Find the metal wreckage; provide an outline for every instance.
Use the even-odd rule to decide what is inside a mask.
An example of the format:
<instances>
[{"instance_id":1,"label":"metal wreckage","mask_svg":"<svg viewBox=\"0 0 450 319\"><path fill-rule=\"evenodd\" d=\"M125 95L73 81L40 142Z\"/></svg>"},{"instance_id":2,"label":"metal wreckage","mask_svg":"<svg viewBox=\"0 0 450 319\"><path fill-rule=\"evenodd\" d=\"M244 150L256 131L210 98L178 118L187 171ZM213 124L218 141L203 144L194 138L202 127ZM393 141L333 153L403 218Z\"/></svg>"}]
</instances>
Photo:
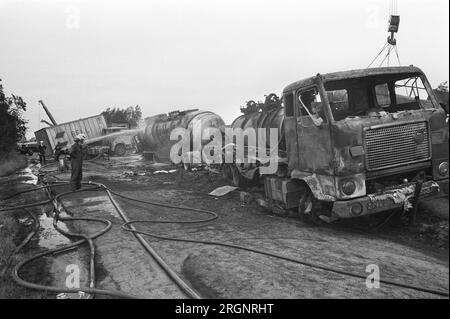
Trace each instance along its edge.
<instances>
[{"instance_id":1,"label":"metal wreckage","mask_svg":"<svg viewBox=\"0 0 450 319\"><path fill-rule=\"evenodd\" d=\"M410 209L419 198L448 195L448 128L447 115L438 102L425 75L419 68L411 66L376 68L321 74L292 83L285 88L281 99L274 94L268 95L264 103L248 102L246 107L241 109L243 114L232 122L231 128L244 130L250 128L269 130L271 128L278 130L278 152L275 156L278 163L277 173L269 175L261 175L262 162L225 163L221 165L223 173L235 186L242 187L254 183L263 183L269 206L285 209L297 209L300 216L306 216L315 222L357 217L397 208ZM194 119L200 119L203 127L221 127L225 124L216 114L206 111L192 110L153 117L146 120L146 127L140 135L148 149L167 155L172 144L169 139L170 131L179 125L191 130ZM247 149L256 145L245 145Z\"/></svg>"},{"instance_id":2,"label":"metal wreckage","mask_svg":"<svg viewBox=\"0 0 450 319\"><path fill-rule=\"evenodd\" d=\"M252 110L253 105L231 125L243 128L250 126L275 127L280 130L280 159L277 174L270 176L258 176L258 169L249 165L229 165L223 170L239 186L243 181L263 177L266 196L273 202L285 209L298 209L299 215L306 215L316 222L357 217L397 208L411 209L419 198L448 195L448 125L447 114L439 104L424 73L417 67L388 67L346 71L313 76L288 85L283 91L283 103L274 108Z\"/></svg>"},{"instance_id":3,"label":"metal wreckage","mask_svg":"<svg viewBox=\"0 0 450 319\"><path fill-rule=\"evenodd\" d=\"M420 198L448 195L449 160L448 141L448 121L446 112L439 103L424 73L418 67L381 67L321 74L295 82L284 88L281 99L274 94L267 96L264 103L251 101L241 110L243 114L232 122L231 128L254 129L276 129L278 133L277 169L275 174L265 175L260 172L264 164L259 161L220 164L221 171L235 186L240 187L254 183L264 184L267 205L272 208L298 210L299 216L308 218L317 223L361 216L399 208L410 210ZM200 121L202 127L216 127L224 131L224 121L216 114L209 111L189 110L181 112L177 111L146 118L144 126L131 132L138 138L145 154L150 154L158 160L168 160L171 148L175 142L170 140L171 131L179 126L192 132L194 121ZM130 135L130 131L114 133L114 138L123 134ZM103 140L109 135L91 141ZM190 165L185 163L184 168L189 169ZM247 149L256 146L244 145Z\"/></svg>"},{"instance_id":4,"label":"metal wreckage","mask_svg":"<svg viewBox=\"0 0 450 319\"><path fill-rule=\"evenodd\" d=\"M345 71L314 76L293 83L284 88L281 99L274 94L267 95L264 103L251 101L241 110L243 114L231 123L231 129L262 129L268 137L272 128L278 132L278 150L274 157L277 163L276 174L264 175L261 169L264 165L261 160L243 162L235 160L221 165L224 176L230 179L235 186L241 187L250 183L263 183L270 208L297 209L300 217L306 216L317 223L372 214L396 208L412 209L411 216L414 220L418 200L423 197L449 195L448 90L433 90L424 73L415 66L389 67L390 52L395 52L400 66L395 35L399 31L400 17L395 10L391 10L387 41L380 52L366 69ZM224 121L217 115L209 111L189 110L154 116L146 119L144 127L138 130L118 133L111 137L103 136L91 140L97 142L114 141L122 135L137 135L145 153L155 154L156 158L168 159L173 142L170 138L171 131L179 126L193 133L193 121L199 121L202 127L225 128ZM388 51L378 68L370 68L385 51ZM247 138L246 150L257 148L261 145L251 145L251 140ZM265 145L266 151L271 154L271 145ZM236 143L232 144L232 152L236 153ZM189 170L190 164L185 162L184 167ZM381 67L385 61L388 67ZM225 148L224 153L231 150Z\"/></svg>"}]
</instances>

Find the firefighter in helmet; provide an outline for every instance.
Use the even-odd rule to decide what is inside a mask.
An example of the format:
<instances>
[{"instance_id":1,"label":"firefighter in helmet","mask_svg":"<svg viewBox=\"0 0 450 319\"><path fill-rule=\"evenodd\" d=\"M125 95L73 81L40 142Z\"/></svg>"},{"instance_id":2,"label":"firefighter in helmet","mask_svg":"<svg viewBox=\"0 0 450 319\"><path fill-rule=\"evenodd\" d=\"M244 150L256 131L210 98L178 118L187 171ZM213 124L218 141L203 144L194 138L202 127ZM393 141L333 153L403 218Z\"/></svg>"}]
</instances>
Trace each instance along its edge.
<instances>
[{"instance_id":1,"label":"firefighter in helmet","mask_svg":"<svg viewBox=\"0 0 450 319\"><path fill-rule=\"evenodd\" d=\"M71 161L71 183L70 181L71 189L74 190L81 189L82 171L83 154L82 149L82 145L87 137L83 134L79 134L74 138L75 143L71 146L69 154Z\"/></svg>"}]
</instances>

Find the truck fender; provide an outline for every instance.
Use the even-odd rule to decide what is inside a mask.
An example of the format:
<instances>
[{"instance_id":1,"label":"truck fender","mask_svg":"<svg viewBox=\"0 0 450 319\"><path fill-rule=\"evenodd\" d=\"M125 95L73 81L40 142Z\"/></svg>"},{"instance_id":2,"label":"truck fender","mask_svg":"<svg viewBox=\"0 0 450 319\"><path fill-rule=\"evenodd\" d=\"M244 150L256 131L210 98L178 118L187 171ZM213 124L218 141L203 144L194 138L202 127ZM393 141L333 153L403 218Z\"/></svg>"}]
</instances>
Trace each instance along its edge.
<instances>
[{"instance_id":1,"label":"truck fender","mask_svg":"<svg viewBox=\"0 0 450 319\"><path fill-rule=\"evenodd\" d=\"M305 182L309 187L314 196L319 200L326 201L333 201L331 202L337 201L335 197L324 193L323 190L322 184L318 177L315 173L302 172L297 170L294 170L291 174L291 178Z\"/></svg>"}]
</instances>

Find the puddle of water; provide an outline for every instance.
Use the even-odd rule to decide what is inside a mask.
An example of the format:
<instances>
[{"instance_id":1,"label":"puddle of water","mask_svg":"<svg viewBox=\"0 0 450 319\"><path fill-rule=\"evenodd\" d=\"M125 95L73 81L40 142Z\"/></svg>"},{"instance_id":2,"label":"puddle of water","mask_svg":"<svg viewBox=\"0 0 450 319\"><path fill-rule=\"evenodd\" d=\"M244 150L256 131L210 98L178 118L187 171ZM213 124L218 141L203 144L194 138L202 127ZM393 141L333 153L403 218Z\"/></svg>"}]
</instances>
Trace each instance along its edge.
<instances>
[{"instance_id":1,"label":"puddle of water","mask_svg":"<svg viewBox=\"0 0 450 319\"><path fill-rule=\"evenodd\" d=\"M38 244L39 246L44 248L51 249L61 245L64 245L70 243L69 239L58 232L53 226L53 218L49 216L48 218L46 214L42 214L39 218L40 224L40 229L37 235L39 239ZM64 230L68 230L66 226L63 222L59 221L58 226Z\"/></svg>"},{"instance_id":2,"label":"puddle of water","mask_svg":"<svg viewBox=\"0 0 450 319\"><path fill-rule=\"evenodd\" d=\"M33 174L33 170L29 167L26 168L17 172L17 174L21 180L20 182L23 183L35 185L37 185L38 179L38 177L37 176Z\"/></svg>"},{"instance_id":3,"label":"puddle of water","mask_svg":"<svg viewBox=\"0 0 450 319\"><path fill-rule=\"evenodd\" d=\"M70 211L70 207L77 207L82 206L84 212L95 212L101 211L107 213L116 218L120 219L120 215L116 211L114 207L110 202L109 198L105 195L98 196L84 198L74 199L64 199L64 204Z\"/></svg>"},{"instance_id":4,"label":"puddle of water","mask_svg":"<svg viewBox=\"0 0 450 319\"><path fill-rule=\"evenodd\" d=\"M70 212L70 207L82 207L84 213L100 211L108 213L114 217L120 219L120 216L119 216L110 202L108 196L96 196L94 197L72 199L64 198L64 204ZM69 239L58 232L53 226L53 218L46 215L47 214L42 214L39 219L41 226L38 236L39 239L38 246L50 249L60 245L71 243ZM69 231L66 224L59 220L58 225L63 230ZM66 214L65 210L60 206L61 211L65 216Z\"/></svg>"}]
</instances>

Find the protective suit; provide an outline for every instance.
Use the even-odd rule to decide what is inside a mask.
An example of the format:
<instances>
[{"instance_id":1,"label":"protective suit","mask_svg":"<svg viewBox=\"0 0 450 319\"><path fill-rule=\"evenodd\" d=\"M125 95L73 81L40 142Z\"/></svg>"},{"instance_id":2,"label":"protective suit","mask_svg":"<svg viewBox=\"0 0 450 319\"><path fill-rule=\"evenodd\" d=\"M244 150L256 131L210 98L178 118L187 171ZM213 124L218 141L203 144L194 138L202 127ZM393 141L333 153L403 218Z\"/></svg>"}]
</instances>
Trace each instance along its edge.
<instances>
[{"instance_id":1,"label":"protective suit","mask_svg":"<svg viewBox=\"0 0 450 319\"><path fill-rule=\"evenodd\" d=\"M82 171L83 156L82 151L82 145L84 138L77 136L74 143L70 149L71 167L71 181L70 183L72 190L81 189Z\"/></svg>"},{"instance_id":2,"label":"protective suit","mask_svg":"<svg viewBox=\"0 0 450 319\"><path fill-rule=\"evenodd\" d=\"M38 147L39 159L41 165L45 165L46 163L46 156L45 158L46 147L43 142L44 141L40 141L40 143Z\"/></svg>"}]
</instances>

